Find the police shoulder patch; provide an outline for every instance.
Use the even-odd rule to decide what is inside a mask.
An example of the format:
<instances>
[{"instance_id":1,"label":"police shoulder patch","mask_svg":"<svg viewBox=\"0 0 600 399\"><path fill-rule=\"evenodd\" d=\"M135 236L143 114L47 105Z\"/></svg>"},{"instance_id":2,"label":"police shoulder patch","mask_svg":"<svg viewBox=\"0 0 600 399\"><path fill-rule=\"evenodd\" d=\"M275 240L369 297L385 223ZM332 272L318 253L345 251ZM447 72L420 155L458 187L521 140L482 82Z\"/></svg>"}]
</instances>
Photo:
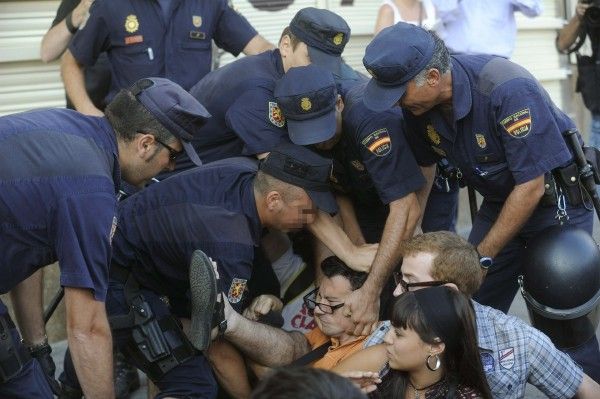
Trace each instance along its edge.
<instances>
[{"instance_id":1,"label":"police shoulder patch","mask_svg":"<svg viewBox=\"0 0 600 399\"><path fill-rule=\"evenodd\" d=\"M282 128L285 124L285 119L283 115L281 110L276 102L269 101L268 104L268 115L270 122L276 126Z\"/></svg>"},{"instance_id":2,"label":"police shoulder patch","mask_svg":"<svg viewBox=\"0 0 600 399\"><path fill-rule=\"evenodd\" d=\"M529 108L525 108L508 116L500 121L501 125L507 133L513 137L518 138L522 138L527 136L531 132L532 128L532 119L531 114Z\"/></svg>"},{"instance_id":3,"label":"police shoulder patch","mask_svg":"<svg viewBox=\"0 0 600 399\"><path fill-rule=\"evenodd\" d=\"M239 303L242 299L244 293L246 289L247 280L245 279L234 278L230 286L228 293L228 299L230 303Z\"/></svg>"},{"instance_id":4,"label":"police shoulder patch","mask_svg":"<svg viewBox=\"0 0 600 399\"><path fill-rule=\"evenodd\" d=\"M371 133L365 138L361 142L370 152L377 156L382 157L387 155L391 150L392 145L390 136L387 128L383 128L375 131Z\"/></svg>"}]
</instances>

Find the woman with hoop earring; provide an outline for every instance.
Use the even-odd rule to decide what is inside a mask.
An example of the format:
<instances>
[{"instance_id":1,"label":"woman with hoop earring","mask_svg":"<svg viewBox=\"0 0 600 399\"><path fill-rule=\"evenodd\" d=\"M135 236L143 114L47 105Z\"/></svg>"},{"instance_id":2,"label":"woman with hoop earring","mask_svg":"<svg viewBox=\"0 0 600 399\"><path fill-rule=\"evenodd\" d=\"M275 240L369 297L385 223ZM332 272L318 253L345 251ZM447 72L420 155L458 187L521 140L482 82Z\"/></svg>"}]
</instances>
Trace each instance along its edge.
<instances>
[{"instance_id":1,"label":"woman with hoop earring","mask_svg":"<svg viewBox=\"0 0 600 399\"><path fill-rule=\"evenodd\" d=\"M492 398L483 370L477 344L476 326L473 310L469 301L462 293L445 286L440 286L406 292L400 296L394 305L391 320L392 328L385 337L386 349L391 370L384 378L378 390L382 398L420 399L443 399Z\"/></svg>"}]
</instances>

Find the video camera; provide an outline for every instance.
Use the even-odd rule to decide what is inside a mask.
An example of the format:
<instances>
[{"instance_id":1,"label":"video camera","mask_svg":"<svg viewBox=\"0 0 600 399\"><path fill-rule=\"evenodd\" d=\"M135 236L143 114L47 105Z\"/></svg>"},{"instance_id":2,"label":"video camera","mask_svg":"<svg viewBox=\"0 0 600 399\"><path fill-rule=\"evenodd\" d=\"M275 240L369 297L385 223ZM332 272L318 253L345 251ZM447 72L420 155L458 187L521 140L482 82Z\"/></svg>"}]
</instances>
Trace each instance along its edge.
<instances>
[{"instance_id":1,"label":"video camera","mask_svg":"<svg viewBox=\"0 0 600 399\"><path fill-rule=\"evenodd\" d=\"M596 28L600 27L600 0L582 0L582 3L587 4L592 4L586 11L584 15L584 21L588 26L592 28Z\"/></svg>"}]
</instances>

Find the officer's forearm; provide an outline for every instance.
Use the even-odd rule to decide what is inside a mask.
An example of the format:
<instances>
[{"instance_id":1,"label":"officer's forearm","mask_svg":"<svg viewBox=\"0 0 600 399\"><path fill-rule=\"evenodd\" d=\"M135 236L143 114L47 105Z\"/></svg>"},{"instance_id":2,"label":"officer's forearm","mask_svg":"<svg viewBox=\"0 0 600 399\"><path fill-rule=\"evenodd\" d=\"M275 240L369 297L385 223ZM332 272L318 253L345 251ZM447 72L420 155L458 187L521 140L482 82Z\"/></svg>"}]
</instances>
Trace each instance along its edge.
<instances>
[{"instance_id":1,"label":"officer's forearm","mask_svg":"<svg viewBox=\"0 0 600 399\"><path fill-rule=\"evenodd\" d=\"M585 374L584 374L582 382L579 387L575 396L576 399L585 399L600 398L600 385Z\"/></svg>"},{"instance_id":2,"label":"officer's forearm","mask_svg":"<svg viewBox=\"0 0 600 399\"><path fill-rule=\"evenodd\" d=\"M387 281L400 260L401 256L400 252L402 241L410 238L413 234L421 213L417 198L415 193L411 193L406 196L390 203L390 211L386 221L379 247L376 255L368 278L363 286L364 289L378 296Z\"/></svg>"},{"instance_id":3,"label":"officer's forearm","mask_svg":"<svg viewBox=\"0 0 600 399\"><path fill-rule=\"evenodd\" d=\"M40 50L40 56L42 61L46 63L57 59L64 52L73 36L69 31L64 20L62 21L47 31L42 40Z\"/></svg>"},{"instance_id":4,"label":"officer's forearm","mask_svg":"<svg viewBox=\"0 0 600 399\"><path fill-rule=\"evenodd\" d=\"M425 178L426 182L424 186L416 192L416 194L421 213L419 219L419 225L420 225L424 216L424 212L426 208L427 203L433 184L435 177L436 170L436 166L434 163L433 165L421 167L422 174Z\"/></svg>"},{"instance_id":5,"label":"officer's forearm","mask_svg":"<svg viewBox=\"0 0 600 399\"><path fill-rule=\"evenodd\" d=\"M356 245L362 245L366 243L363 235L357 220L355 211L352 202L348 197L344 196L336 196L337 201L339 209L339 214L341 218L344 230L352 242Z\"/></svg>"},{"instance_id":6,"label":"officer's forearm","mask_svg":"<svg viewBox=\"0 0 600 399\"><path fill-rule=\"evenodd\" d=\"M265 51L270 50L275 48L275 46L264 38L259 34L255 35L246 45L243 50L244 55L254 55L259 54Z\"/></svg>"},{"instance_id":7,"label":"officer's forearm","mask_svg":"<svg viewBox=\"0 0 600 399\"><path fill-rule=\"evenodd\" d=\"M506 200L496 221L482 241L477 247L479 253L486 256L495 257L512 238L518 233L534 211L544 193L544 174L534 179L524 183L515 186Z\"/></svg>"},{"instance_id":8,"label":"officer's forearm","mask_svg":"<svg viewBox=\"0 0 600 399\"><path fill-rule=\"evenodd\" d=\"M331 216L319 210L316 216L314 222L308 225L309 230L328 248L345 263L355 270L367 270L370 268L373 258L362 256L359 249L355 246L343 230L334 220Z\"/></svg>"},{"instance_id":9,"label":"officer's forearm","mask_svg":"<svg viewBox=\"0 0 600 399\"><path fill-rule=\"evenodd\" d=\"M92 115L102 115L101 111L95 107L87 92L85 87L84 70L83 66L79 64L69 50L67 49L62 57L61 66L61 75L63 80L66 93L68 97L79 112Z\"/></svg>"},{"instance_id":10,"label":"officer's forearm","mask_svg":"<svg viewBox=\"0 0 600 399\"><path fill-rule=\"evenodd\" d=\"M43 287L42 283L43 277L43 269L40 269L12 289L10 293L11 299L15 312L16 319L24 341L26 346L31 346L39 344L45 341L46 337L45 330L45 324L43 318Z\"/></svg>"},{"instance_id":11,"label":"officer's forearm","mask_svg":"<svg viewBox=\"0 0 600 399\"><path fill-rule=\"evenodd\" d=\"M65 287L65 300L67 316L67 337L77 375L86 398L95 399L109 399L114 398L113 378L112 347L111 336L105 309L104 303L96 301L88 289Z\"/></svg>"}]
</instances>

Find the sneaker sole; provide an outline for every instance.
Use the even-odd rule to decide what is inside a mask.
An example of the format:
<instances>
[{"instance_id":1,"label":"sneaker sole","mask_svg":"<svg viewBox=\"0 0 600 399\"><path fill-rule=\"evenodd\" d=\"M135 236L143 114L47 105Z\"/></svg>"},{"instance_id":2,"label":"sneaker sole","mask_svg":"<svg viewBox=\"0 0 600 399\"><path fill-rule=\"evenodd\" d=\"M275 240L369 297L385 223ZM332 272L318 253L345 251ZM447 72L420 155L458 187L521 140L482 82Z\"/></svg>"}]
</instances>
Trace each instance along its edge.
<instances>
[{"instance_id":1,"label":"sneaker sole","mask_svg":"<svg viewBox=\"0 0 600 399\"><path fill-rule=\"evenodd\" d=\"M217 296L217 281L212 262L206 254L200 250L196 250L192 255L189 272L191 297L191 322L190 341L195 348L202 351L208 348L211 340L212 318L216 304Z\"/></svg>"}]
</instances>

